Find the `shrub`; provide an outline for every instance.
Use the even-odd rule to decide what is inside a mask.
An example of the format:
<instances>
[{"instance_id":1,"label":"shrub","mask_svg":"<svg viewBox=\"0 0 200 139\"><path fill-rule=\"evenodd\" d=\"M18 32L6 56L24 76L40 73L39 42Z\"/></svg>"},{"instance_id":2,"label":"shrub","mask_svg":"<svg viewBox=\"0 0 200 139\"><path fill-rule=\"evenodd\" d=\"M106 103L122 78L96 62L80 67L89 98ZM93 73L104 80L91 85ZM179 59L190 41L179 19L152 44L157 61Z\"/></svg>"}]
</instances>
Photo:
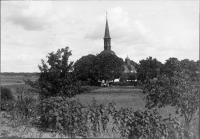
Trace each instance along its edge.
<instances>
[{"instance_id":1,"label":"shrub","mask_svg":"<svg viewBox=\"0 0 200 139\"><path fill-rule=\"evenodd\" d=\"M37 104L35 99L28 97L24 97L26 98L20 99L14 102L13 108L11 112L10 112L12 116L12 120L16 121L17 123L15 124L20 124L18 125L24 124L28 122L33 122L33 120L35 120L38 115Z\"/></svg>"},{"instance_id":2,"label":"shrub","mask_svg":"<svg viewBox=\"0 0 200 139\"><path fill-rule=\"evenodd\" d=\"M8 110L12 109L14 97L10 89L5 87L1 87L1 110Z\"/></svg>"},{"instance_id":3,"label":"shrub","mask_svg":"<svg viewBox=\"0 0 200 139\"><path fill-rule=\"evenodd\" d=\"M80 103L76 101L69 101L69 99L65 99L61 97L50 97L52 98L45 99L40 102L40 119L42 128L48 128L52 130L50 131L59 131L59 130L63 133L69 135L73 137L75 134L80 135L82 134L85 129L84 124L85 126L84 121L85 123L83 112L84 106Z\"/></svg>"},{"instance_id":4,"label":"shrub","mask_svg":"<svg viewBox=\"0 0 200 139\"><path fill-rule=\"evenodd\" d=\"M1 87L1 100L6 101L15 99L14 98L14 97L10 89L5 87Z\"/></svg>"},{"instance_id":5,"label":"shrub","mask_svg":"<svg viewBox=\"0 0 200 139\"><path fill-rule=\"evenodd\" d=\"M82 105L79 101L67 99L60 97L52 97L47 99L42 100L40 104L40 117L41 127L47 129L50 131L54 131L72 137L80 136L85 137L114 137L113 133L117 133L117 137L144 138L151 138L158 139L162 137L170 138L169 133L177 133L174 131L181 131L180 127L177 129L173 128L175 123L172 122L173 120L169 118L164 120L156 111L133 111L129 109L116 109L115 104L111 103L107 106L100 104L99 106L93 98L92 105L86 106Z\"/></svg>"},{"instance_id":6,"label":"shrub","mask_svg":"<svg viewBox=\"0 0 200 139\"><path fill-rule=\"evenodd\" d=\"M37 81L25 80L25 84L29 85L39 93L40 99L44 99L49 97L53 97L60 96L72 98L73 97L79 92L81 86L80 83L77 78L75 73L73 71L73 62L69 62L69 58L72 54L68 47L65 48L59 49L58 49L56 53L53 52L48 54L47 58L48 58L47 62L46 63L43 59L42 61L42 65L39 66L40 72L40 76L38 80Z\"/></svg>"},{"instance_id":7,"label":"shrub","mask_svg":"<svg viewBox=\"0 0 200 139\"><path fill-rule=\"evenodd\" d=\"M195 75L198 77L192 78L192 73L190 70L191 74L188 74L186 69L182 69L182 71L180 72L169 72L169 74L173 74L173 76L165 75L159 75L156 80L150 80L144 85L143 92L147 94L146 98L147 102L146 107L150 109L153 108L159 108L167 106L171 106L175 108L177 114L184 118L184 122L186 131L188 131L188 135L185 136L189 136L189 132L191 129L191 123L199 111L199 81L198 76L200 75Z\"/></svg>"}]
</instances>

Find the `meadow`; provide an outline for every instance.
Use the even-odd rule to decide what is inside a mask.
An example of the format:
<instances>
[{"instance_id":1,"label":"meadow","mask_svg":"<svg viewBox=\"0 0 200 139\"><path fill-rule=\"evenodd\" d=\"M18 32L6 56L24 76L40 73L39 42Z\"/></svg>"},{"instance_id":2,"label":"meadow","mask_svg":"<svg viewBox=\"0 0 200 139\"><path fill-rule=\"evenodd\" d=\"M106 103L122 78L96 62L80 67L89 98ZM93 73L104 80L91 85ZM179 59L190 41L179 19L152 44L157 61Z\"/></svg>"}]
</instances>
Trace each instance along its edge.
<instances>
[{"instance_id":1,"label":"meadow","mask_svg":"<svg viewBox=\"0 0 200 139\"><path fill-rule=\"evenodd\" d=\"M1 75L1 85L5 86L12 85L10 86L17 85L23 85L24 84L24 80L22 79L29 79L33 81L37 80L39 78L36 76L30 76L16 75Z\"/></svg>"},{"instance_id":2,"label":"meadow","mask_svg":"<svg viewBox=\"0 0 200 139\"><path fill-rule=\"evenodd\" d=\"M108 87L110 88L101 88L94 90L93 89L90 93L86 93L82 94L76 96L75 99L79 99L82 103L87 105L90 104L91 100L94 98L97 102L99 104L103 104L107 105L110 103L115 103L118 108L122 108L120 107L127 108L140 109L144 109L144 104L143 100L144 95L142 94L142 90L138 89L122 88Z\"/></svg>"},{"instance_id":3,"label":"meadow","mask_svg":"<svg viewBox=\"0 0 200 139\"><path fill-rule=\"evenodd\" d=\"M144 105L146 104L145 99L146 95L142 93L142 89L138 89L137 87L117 87L113 86L109 87L95 87L90 86L91 90L90 92L82 93L84 94L79 94L74 98L71 99L74 100L79 100L82 104L86 105L90 105L94 98L97 103L98 104L102 104L107 105L110 103L115 103L117 109L124 108L128 108L134 110L143 110L141 111L147 110ZM17 89L18 88L24 90L26 96L37 98L38 96L37 94L33 94L28 91L29 88L30 90L30 86L23 84L25 83L15 84L17 83L12 84L13 82L17 80L22 80L23 82L23 77L17 77L8 77L4 78L7 82L7 84L2 84L2 86L6 86L5 87ZM172 116L176 116L180 118L181 117L175 114L175 109L169 106L157 110L164 117L168 116L171 112ZM29 77L29 79L35 80L38 78L36 77Z\"/></svg>"}]
</instances>

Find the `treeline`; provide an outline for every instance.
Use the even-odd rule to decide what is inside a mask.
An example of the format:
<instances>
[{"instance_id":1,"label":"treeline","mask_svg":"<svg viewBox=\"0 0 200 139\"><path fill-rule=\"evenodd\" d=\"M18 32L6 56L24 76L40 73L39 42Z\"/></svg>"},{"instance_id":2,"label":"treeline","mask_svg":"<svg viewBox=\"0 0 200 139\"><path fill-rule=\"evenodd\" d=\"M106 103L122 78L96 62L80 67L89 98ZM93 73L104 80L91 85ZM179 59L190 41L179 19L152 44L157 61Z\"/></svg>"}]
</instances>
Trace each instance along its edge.
<instances>
[{"instance_id":1,"label":"treeline","mask_svg":"<svg viewBox=\"0 0 200 139\"><path fill-rule=\"evenodd\" d=\"M2 72L1 75L10 76L38 76L41 74L38 72Z\"/></svg>"},{"instance_id":2,"label":"treeline","mask_svg":"<svg viewBox=\"0 0 200 139\"><path fill-rule=\"evenodd\" d=\"M179 72L186 71L185 75L186 74L187 74L191 77L197 77L200 70L200 62L199 60L197 61L187 59L179 60L177 58L171 57L164 62L166 63L163 64L155 58L149 57L148 58L141 60L140 60L138 65L136 68L138 76L138 80L143 84L149 80L149 79L153 79L156 78L161 75L166 75L169 77L174 76L174 72Z\"/></svg>"},{"instance_id":3,"label":"treeline","mask_svg":"<svg viewBox=\"0 0 200 139\"><path fill-rule=\"evenodd\" d=\"M90 84L88 85L92 85L96 82L104 80L105 81L113 81L118 78L121 83L119 84L129 81L135 81L137 78L137 82L142 85L150 79L152 79L156 78L160 75L166 74L168 76L172 76L174 71L181 72L179 71L186 70L192 75L190 76L196 76L197 72L198 74L200 70L200 60L196 61L187 59L179 60L177 58L171 57L164 62L166 63L162 63L158 60L156 58L148 57L145 59L140 60L138 64L132 60L130 60L130 64L135 68L136 72L131 72L125 73L124 70L124 66L125 62L120 58L114 55L91 55L91 54L82 57L74 63L74 71L76 75L79 80L85 82Z\"/></svg>"}]
</instances>

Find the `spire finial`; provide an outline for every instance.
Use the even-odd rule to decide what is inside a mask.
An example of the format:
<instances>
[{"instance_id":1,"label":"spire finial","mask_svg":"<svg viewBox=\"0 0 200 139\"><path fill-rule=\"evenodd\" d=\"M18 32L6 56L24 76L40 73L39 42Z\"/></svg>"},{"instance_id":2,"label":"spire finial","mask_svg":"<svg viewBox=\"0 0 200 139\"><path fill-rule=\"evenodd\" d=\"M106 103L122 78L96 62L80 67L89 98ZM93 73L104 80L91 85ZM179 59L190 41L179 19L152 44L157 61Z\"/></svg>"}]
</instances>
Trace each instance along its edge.
<instances>
[{"instance_id":1,"label":"spire finial","mask_svg":"<svg viewBox=\"0 0 200 139\"><path fill-rule=\"evenodd\" d=\"M128 54L127 55L126 59L129 59Z\"/></svg>"},{"instance_id":2,"label":"spire finial","mask_svg":"<svg viewBox=\"0 0 200 139\"><path fill-rule=\"evenodd\" d=\"M107 10L106 12L106 20L107 18Z\"/></svg>"}]
</instances>

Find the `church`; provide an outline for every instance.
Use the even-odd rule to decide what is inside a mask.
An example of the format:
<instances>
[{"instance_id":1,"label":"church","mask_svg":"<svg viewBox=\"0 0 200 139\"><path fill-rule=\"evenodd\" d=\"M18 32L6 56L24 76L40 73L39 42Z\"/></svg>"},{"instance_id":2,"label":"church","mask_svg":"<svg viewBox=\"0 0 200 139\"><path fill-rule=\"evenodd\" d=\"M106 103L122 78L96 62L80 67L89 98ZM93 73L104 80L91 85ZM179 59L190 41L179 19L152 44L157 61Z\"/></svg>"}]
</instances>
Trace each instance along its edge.
<instances>
[{"instance_id":1,"label":"church","mask_svg":"<svg viewBox=\"0 0 200 139\"><path fill-rule=\"evenodd\" d=\"M107 15L106 13L106 21L105 32L103 40L104 38L104 50L99 54L109 54L116 55L114 51L111 50L111 39L109 29ZM127 56L124 63L124 73L137 73L135 68L130 62L130 58Z\"/></svg>"}]
</instances>

